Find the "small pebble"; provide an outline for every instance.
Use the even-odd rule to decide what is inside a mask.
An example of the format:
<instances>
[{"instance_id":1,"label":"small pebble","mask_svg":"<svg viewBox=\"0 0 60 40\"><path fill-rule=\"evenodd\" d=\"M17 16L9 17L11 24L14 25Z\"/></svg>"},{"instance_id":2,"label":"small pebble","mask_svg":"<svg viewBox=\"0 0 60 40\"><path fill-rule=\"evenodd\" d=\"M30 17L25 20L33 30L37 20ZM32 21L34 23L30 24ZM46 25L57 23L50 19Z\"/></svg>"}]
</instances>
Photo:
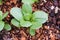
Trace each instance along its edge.
<instances>
[{"instance_id":1,"label":"small pebble","mask_svg":"<svg viewBox=\"0 0 60 40\"><path fill-rule=\"evenodd\" d=\"M46 3L48 1L44 0L42 0Z\"/></svg>"},{"instance_id":2,"label":"small pebble","mask_svg":"<svg viewBox=\"0 0 60 40\"><path fill-rule=\"evenodd\" d=\"M58 13L59 8L57 6L55 9L55 13Z\"/></svg>"},{"instance_id":3,"label":"small pebble","mask_svg":"<svg viewBox=\"0 0 60 40\"><path fill-rule=\"evenodd\" d=\"M55 9L54 8L54 6L51 6L51 10Z\"/></svg>"}]
</instances>

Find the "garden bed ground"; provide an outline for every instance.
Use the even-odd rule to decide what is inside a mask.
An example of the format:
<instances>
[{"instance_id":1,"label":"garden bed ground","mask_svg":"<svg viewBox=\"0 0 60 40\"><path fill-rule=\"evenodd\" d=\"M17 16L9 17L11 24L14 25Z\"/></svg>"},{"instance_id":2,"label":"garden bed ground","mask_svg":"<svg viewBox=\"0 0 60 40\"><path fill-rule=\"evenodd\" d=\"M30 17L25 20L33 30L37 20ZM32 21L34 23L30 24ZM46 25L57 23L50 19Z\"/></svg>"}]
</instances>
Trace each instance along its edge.
<instances>
[{"instance_id":1,"label":"garden bed ground","mask_svg":"<svg viewBox=\"0 0 60 40\"><path fill-rule=\"evenodd\" d=\"M49 14L49 18L47 22L43 24L43 28L42 26L41 28L36 30L36 32L35 36L31 36L29 33L29 28L21 28L19 29L13 26L12 25L12 30L8 32L4 30L0 32L0 40L60 40L60 0L49 0L43 1L45 0L39 0L38 3L34 3L32 8L34 12L35 11L38 9L38 10L42 10ZM2 12L10 11L11 8L15 6L21 7L22 3L21 4L21 0L20 1L18 0L19 1L15 0L5 0L7 1L3 0L3 2L6 2L2 4L4 5L0 5L0 10L4 11ZM9 14L4 20L5 21L9 23L10 23L10 22L12 18L13 17Z\"/></svg>"}]
</instances>

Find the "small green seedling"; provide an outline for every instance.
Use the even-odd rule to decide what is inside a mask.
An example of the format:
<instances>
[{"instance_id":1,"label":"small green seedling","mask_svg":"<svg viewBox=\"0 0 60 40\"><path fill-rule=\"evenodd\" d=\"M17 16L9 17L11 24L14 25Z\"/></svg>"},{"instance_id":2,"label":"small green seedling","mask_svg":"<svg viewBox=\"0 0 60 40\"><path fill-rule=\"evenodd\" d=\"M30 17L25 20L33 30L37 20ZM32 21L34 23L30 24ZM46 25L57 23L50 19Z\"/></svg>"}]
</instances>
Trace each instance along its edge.
<instances>
[{"instance_id":1,"label":"small green seedling","mask_svg":"<svg viewBox=\"0 0 60 40\"><path fill-rule=\"evenodd\" d=\"M2 31L4 29L8 31L11 30L11 26L3 21L3 20L8 14L8 12L7 12L3 14L1 10L0 12L0 31Z\"/></svg>"},{"instance_id":2,"label":"small green seedling","mask_svg":"<svg viewBox=\"0 0 60 40\"><path fill-rule=\"evenodd\" d=\"M30 32L29 32L32 36L35 35L35 30L40 28L41 26L42 28L42 24L46 22L48 19L48 14L42 11L38 11L40 10L33 12L32 9L31 3L32 4L36 1L38 0L23 0L21 1L25 4L22 5L22 8L15 7L11 8L10 13L14 18L11 20L11 23L15 26L19 28L20 27L29 27L30 28Z\"/></svg>"},{"instance_id":3,"label":"small green seedling","mask_svg":"<svg viewBox=\"0 0 60 40\"><path fill-rule=\"evenodd\" d=\"M31 12L26 12L30 9L26 10L25 8L23 11L23 8L21 9L17 7L13 7L10 12L10 14L15 18L11 20L11 22L14 26L19 27L30 27L30 33L31 35L35 35L35 29L37 29L43 26L41 25L46 22L48 19L48 14L42 11L37 11L33 13L30 11ZM32 16L30 16L28 18L28 14ZM24 12L24 10L25 10L25 11ZM32 32L32 30L33 30L33 31Z\"/></svg>"}]
</instances>

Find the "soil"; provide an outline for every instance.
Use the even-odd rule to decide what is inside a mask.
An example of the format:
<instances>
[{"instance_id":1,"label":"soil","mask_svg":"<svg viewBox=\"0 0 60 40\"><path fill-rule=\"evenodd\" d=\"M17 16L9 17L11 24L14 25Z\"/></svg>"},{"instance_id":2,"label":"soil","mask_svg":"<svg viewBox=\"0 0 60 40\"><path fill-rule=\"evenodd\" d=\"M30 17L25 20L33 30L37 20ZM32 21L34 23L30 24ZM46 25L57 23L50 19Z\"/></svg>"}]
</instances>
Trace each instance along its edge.
<instances>
[{"instance_id":1,"label":"soil","mask_svg":"<svg viewBox=\"0 0 60 40\"><path fill-rule=\"evenodd\" d=\"M41 10L49 14L49 16L47 22L43 24L43 26L39 29L36 30L36 34L33 36L32 37L29 33L29 28L17 28L12 25L12 30L11 31L7 31L3 30L0 32L0 40L60 40L60 0L39 0L38 2L33 4L32 7L33 11L40 10ZM17 6L17 7L21 7L22 5L22 4L21 0L3 0L3 4L1 5L0 6L0 10L2 10L2 12L10 11L11 8ZM11 24L10 22L13 17L9 14L3 21L7 22Z\"/></svg>"}]
</instances>

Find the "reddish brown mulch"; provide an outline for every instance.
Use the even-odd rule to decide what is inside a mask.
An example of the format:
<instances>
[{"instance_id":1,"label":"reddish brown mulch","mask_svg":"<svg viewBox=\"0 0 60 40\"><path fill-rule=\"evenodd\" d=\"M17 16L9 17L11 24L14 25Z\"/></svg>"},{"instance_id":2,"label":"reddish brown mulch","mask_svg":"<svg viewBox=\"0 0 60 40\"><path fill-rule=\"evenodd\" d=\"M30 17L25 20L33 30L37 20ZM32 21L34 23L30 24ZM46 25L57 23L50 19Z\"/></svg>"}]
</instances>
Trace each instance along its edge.
<instances>
[{"instance_id":1,"label":"reddish brown mulch","mask_svg":"<svg viewBox=\"0 0 60 40\"><path fill-rule=\"evenodd\" d=\"M29 28L21 28L19 29L13 26L12 25L12 30L8 32L3 30L3 31L0 32L0 40L60 40L60 0L49 0L43 1L45 0L39 0L38 3L34 3L32 6L34 7L32 7L33 11L40 10L42 10L49 14L49 18L47 22L45 23L44 23L42 28L36 30L36 32L35 36L31 36L29 33ZM21 7L22 3L21 4L21 0L5 0L7 1L3 0L4 4L3 2L3 5L0 5L0 10L4 11L2 12L10 11L11 8L16 6ZM13 17L9 14L4 20L5 21L10 23L10 22L12 18Z\"/></svg>"}]
</instances>

